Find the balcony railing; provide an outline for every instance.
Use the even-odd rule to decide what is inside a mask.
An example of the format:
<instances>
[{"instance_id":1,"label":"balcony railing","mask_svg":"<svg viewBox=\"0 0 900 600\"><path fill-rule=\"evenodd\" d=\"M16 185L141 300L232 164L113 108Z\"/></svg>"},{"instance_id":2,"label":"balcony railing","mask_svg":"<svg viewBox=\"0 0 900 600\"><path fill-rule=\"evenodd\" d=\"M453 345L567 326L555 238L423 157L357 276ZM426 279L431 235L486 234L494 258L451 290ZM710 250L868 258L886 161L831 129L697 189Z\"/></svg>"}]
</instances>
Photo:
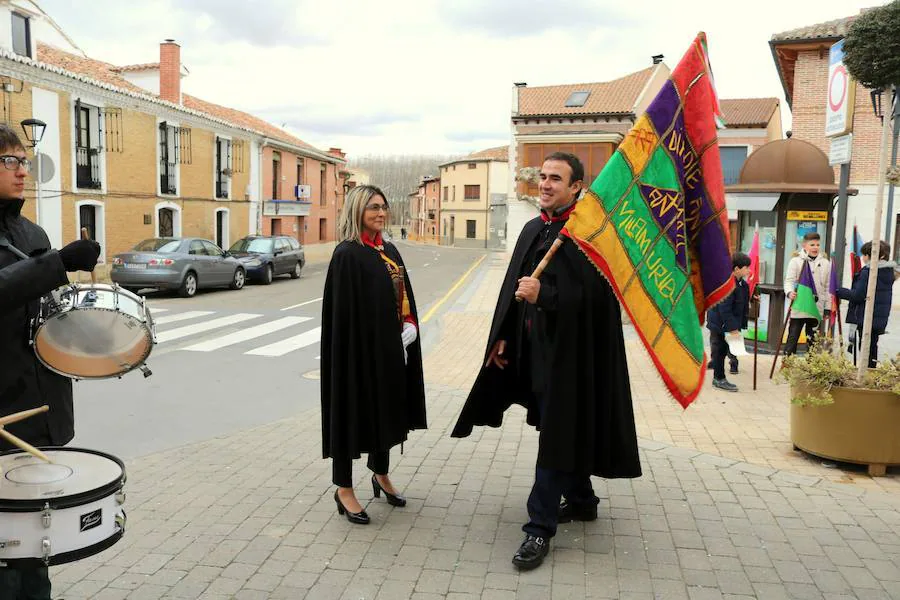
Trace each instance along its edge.
<instances>
[{"instance_id":1,"label":"balcony railing","mask_svg":"<svg viewBox=\"0 0 900 600\"><path fill-rule=\"evenodd\" d=\"M177 194L175 171L175 164L163 162L161 165L160 176L160 190L162 194Z\"/></svg>"},{"instance_id":2,"label":"balcony railing","mask_svg":"<svg viewBox=\"0 0 900 600\"><path fill-rule=\"evenodd\" d=\"M99 149L95 148L76 147L76 184L78 188L87 189L99 189L102 187L100 179L99 166Z\"/></svg>"}]
</instances>

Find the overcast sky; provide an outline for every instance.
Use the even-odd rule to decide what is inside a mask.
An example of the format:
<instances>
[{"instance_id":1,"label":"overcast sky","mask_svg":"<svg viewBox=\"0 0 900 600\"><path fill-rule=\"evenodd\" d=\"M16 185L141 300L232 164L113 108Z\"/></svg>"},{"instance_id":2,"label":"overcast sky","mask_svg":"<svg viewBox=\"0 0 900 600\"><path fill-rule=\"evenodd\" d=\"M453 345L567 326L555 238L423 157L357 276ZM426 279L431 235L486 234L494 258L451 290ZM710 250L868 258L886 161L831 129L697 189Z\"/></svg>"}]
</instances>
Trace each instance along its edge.
<instances>
[{"instance_id":1,"label":"overcast sky","mask_svg":"<svg viewBox=\"0 0 900 600\"><path fill-rule=\"evenodd\" d=\"M90 57L117 64L158 62L158 42L172 37L182 45L182 61L191 73L183 82L184 92L256 114L321 148L339 146L351 155L373 153L464 153L508 142L512 82L540 85L601 81L619 77L651 65L651 55L663 53L667 64L673 68L699 30L706 31L719 95L724 98L774 96L784 99L768 43L773 33L858 13L862 7L884 4L884 0L760 0L736 3L718 0L631 0L338 0L182 0L94 0L88 4L66 0L37 0L40 5Z\"/></svg>"}]
</instances>

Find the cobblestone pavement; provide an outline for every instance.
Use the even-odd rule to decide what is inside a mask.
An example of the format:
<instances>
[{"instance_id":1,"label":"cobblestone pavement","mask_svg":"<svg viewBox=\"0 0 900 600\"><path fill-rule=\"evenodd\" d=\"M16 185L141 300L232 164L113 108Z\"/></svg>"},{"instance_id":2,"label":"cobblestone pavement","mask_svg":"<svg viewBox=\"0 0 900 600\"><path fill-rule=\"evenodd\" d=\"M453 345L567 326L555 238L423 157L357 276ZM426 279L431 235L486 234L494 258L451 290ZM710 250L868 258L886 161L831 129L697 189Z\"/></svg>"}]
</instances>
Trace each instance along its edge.
<instances>
[{"instance_id":1,"label":"cobblestone pavement","mask_svg":"<svg viewBox=\"0 0 900 600\"><path fill-rule=\"evenodd\" d=\"M761 380L760 391L752 393L747 372L736 379L743 392L724 396L707 389L686 412L668 398L636 338L628 346L644 476L634 480L593 480L601 503L597 522L562 525L546 564L533 572L518 573L509 561L521 540L527 495L533 478L537 436L524 422L524 410L512 409L501 429L478 429L469 439L453 440L448 435L478 367L506 256L490 255L442 318L428 324L441 332L425 360L430 429L412 434L403 454L393 454L392 477L410 501L402 510L372 498L364 466L356 464L357 494L372 518L370 526L354 526L335 513L329 463L320 458L319 411L135 460L128 465L128 532L121 542L99 555L51 570L56 595L67 600L176 598L445 599L618 598L622 599L805 598L900 599L900 497L896 475L872 479L859 470L829 467L792 451L789 439L786 387Z\"/></svg>"}]
</instances>

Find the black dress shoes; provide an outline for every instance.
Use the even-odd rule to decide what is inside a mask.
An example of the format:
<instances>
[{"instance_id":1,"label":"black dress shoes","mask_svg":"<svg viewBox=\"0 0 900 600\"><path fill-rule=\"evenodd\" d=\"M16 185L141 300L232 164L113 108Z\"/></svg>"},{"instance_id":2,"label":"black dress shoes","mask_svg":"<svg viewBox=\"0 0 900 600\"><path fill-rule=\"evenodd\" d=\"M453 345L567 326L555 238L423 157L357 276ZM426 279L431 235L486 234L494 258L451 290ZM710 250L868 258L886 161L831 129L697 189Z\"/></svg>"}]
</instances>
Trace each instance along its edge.
<instances>
[{"instance_id":1,"label":"black dress shoes","mask_svg":"<svg viewBox=\"0 0 900 600\"><path fill-rule=\"evenodd\" d=\"M568 523L574 521L592 521L596 520L598 515L596 504L573 504L565 501L560 504L558 515L558 523Z\"/></svg>"},{"instance_id":2,"label":"black dress shoes","mask_svg":"<svg viewBox=\"0 0 900 600\"><path fill-rule=\"evenodd\" d=\"M549 540L542 537L539 537L528 534L511 561L519 570L530 570L540 566L549 552Z\"/></svg>"},{"instance_id":3,"label":"black dress shoes","mask_svg":"<svg viewBox=\"0 0 900 600\"><path fill-rule=\"evenodd\" d=\"M364 509L357 513L351 512L345 508L340 499L336 489L334 496L337 507L338 515L345 515L348 521L355 524L370 524L370 518Z\"/></svg>"},{"instance_id":4,"label":"black dress shoes","mask_svg":"<svg viewBox=\"0 0 900 600\"><path fill-rule=\"evenodd\" d=\"M405 498L401 495L394 495L389 493L383 488L374 475L372 477L373 494L376 498L380 498L382 492L384 493L387 501L391 506L400 507L406 506L407 502Z\"/></svg>"}]
</instances>

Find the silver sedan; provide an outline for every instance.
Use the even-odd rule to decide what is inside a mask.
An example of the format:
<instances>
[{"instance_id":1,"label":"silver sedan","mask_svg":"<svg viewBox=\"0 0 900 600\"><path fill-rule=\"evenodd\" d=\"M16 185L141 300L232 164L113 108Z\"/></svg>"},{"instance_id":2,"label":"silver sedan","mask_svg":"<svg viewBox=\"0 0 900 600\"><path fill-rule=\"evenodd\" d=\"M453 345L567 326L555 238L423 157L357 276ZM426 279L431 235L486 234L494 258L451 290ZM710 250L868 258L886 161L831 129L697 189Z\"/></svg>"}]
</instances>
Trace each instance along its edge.
<instances>
[{"instance_id":1,"label":"silver sedan","mask_svg":"<svg viewBox=\"0 0 900 600\"><path fill-rule=\"evenodd\" d=\"M240 261L210 241L202 238L151 238L138 243L131 251L115 255L110 274L112 281L127 289L136 290L143 288L151 288L177 290L182 297L191 297L201 288L220 287L243 288L246 278L246 271Z\"/></svg>"}]
</instances>

